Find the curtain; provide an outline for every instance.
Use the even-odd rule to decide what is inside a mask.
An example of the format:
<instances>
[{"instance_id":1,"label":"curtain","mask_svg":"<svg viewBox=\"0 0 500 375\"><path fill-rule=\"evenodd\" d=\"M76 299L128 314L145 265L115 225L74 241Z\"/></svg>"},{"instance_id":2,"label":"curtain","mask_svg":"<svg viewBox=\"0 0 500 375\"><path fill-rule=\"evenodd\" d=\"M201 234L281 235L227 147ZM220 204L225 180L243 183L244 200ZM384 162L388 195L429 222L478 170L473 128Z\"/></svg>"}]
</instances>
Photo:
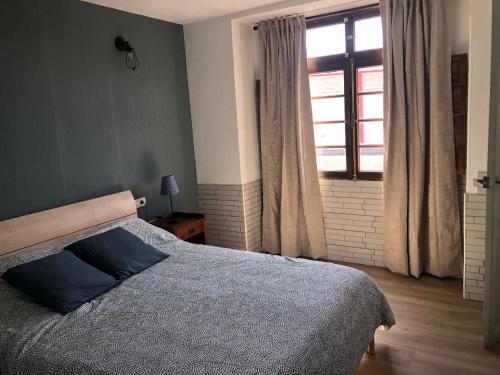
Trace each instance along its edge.
<instances>
[{"instance_id":1,"label":"curtain","mask_svg":"<svg viewBox=\"0 0 500 375\"><path fill-rule=\"evenodd\" d=\"M326 256L326 250L321 199L316 161L306 50L306 28L304 16L295 16L259 22L262 53L260 96L260 126L263 197L262 246L265 251L292 257L305 256L316 259Z\"/></svg>"},{"instance_id":2,"label":"curtain","mask_svg":"<svg viewBox=\"0 0 500 375\"><path fill-rule=\"evenodd\" d=\"M385 219L385 264L391 271L418 277L424 272L440 277L462 275L462 256L455 161L451 85L451 46L447 30L445 5L443 0L380 0L384 35L384 59L385 83L384 105L385 169L384 173Z\"/></svg>"}]
</instances>

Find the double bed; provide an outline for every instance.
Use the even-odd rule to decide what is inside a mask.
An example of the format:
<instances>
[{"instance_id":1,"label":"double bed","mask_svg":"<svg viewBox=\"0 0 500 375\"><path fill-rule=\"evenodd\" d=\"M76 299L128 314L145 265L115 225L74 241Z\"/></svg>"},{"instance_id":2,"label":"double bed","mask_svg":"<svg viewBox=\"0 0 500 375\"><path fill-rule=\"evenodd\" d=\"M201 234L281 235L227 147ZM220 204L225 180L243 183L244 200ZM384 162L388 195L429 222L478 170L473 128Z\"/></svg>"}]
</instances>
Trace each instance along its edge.
<instances>
[{"instance_id":1,"label":"double bed","mask_svg":"<svg viewBox=\"0 0 500 375\"><path fill-rule=\"evenodd\" d=\"M88 236L120 226L170 256L161 262L129 278L117 287L66 315L62 315L36 303L0 278L0 375L97 374L354 374L378 326L389 327L395 323L390 307L374 281L364 273L348 267L327 263L262 254L187 243L162 230L136 218L132 195L127 192L98 201L94 200L41 213L37 218L20 217L18 222L0 222L0 255L0 275L11 267L59 252L77 238ZM34 225L46 228L29 236L23 232ZM72 213L64 221L60 215Z\"/></svg>"}]
</instances>

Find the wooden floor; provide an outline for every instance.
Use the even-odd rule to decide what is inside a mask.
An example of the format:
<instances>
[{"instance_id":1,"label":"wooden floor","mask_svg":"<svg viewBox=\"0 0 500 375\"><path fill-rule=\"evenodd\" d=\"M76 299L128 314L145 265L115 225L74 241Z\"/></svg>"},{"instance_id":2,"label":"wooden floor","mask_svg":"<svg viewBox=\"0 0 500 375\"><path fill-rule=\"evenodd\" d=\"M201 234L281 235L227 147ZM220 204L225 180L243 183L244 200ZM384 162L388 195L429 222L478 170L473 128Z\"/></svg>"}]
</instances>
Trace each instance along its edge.
<instances>
[{"instance_id":1,"label":"wooden floor","mask_svg":"<svg viewBox=\"0 0 500 375\"><path fill-rule=\"evenodd\" d=\"M467 374L500 374L500 349L496 348L490 352L483 348L482 333L482 303L462 300L462 280L450 279L444 280L428 276L424 276L417 280L396 275L382 268L354 265L349 265L367 273L375 279L388 299L396 318L396 325L388 331L376 331L376 356L365 354L357 375L423 374L427 375L442 374L450 375Z\"/></svg>"}]
</instances>

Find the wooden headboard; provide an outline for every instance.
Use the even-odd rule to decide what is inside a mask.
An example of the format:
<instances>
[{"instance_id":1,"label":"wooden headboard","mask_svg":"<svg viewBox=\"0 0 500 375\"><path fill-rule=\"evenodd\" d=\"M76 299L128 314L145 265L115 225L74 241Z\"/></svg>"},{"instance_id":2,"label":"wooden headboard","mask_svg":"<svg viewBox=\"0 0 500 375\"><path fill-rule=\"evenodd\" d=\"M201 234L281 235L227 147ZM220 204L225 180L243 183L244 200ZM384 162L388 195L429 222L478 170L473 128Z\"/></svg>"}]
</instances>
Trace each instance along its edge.
<instances>
[{"instance_id":1,"label":"wooden headboard","mask_svg":"<svg viewBox=\"0 0 500 375\"><path fill-rule=\"evenodd\" d=\"M122 192L48 210L3 221L0 221L0 257L4 256L33 247L55 242L68 240L98 229L120 219L137 217L137 211L135 201L130 191Z\"/></svg>"}]
</instances>

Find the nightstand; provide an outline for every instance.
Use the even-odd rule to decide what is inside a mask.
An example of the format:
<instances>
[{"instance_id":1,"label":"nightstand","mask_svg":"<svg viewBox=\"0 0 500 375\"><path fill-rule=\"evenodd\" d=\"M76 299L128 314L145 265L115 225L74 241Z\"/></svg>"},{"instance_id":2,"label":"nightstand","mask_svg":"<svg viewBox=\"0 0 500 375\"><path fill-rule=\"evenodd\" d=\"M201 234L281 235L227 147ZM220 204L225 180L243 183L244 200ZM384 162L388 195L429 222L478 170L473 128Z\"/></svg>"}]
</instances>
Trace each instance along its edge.
<instances>
[{"instance_id":1,"label":"nightstand","mask_svg":"<svg viewBox=\"0 0 500 375\"><path fill-rule=\"evenodd\" d=\"M171 224L171 215L154 217L154 218L148 220L148 223L163 229L173 234L180 239L189 242L199 244L207 244L207 236L205 220L205 214L175 212L175 224Z\"/></svg>"}]
</instances>

